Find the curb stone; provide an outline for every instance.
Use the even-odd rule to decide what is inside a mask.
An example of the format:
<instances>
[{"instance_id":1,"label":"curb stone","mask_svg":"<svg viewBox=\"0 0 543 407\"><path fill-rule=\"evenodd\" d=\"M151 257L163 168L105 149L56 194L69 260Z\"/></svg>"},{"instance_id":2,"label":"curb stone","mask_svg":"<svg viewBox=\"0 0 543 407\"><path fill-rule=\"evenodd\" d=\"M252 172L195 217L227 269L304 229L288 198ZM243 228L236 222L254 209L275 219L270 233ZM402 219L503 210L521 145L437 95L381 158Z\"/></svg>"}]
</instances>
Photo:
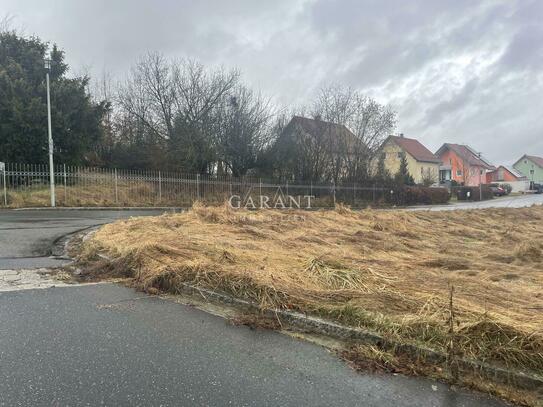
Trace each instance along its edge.
<instances>
[{"instance_id":1,"label":"curb stone","mask_svg":"<svg viewBox=\"0 0 543 407\"><path fill-rule=\"evenodd\" d=\"M161 210L177 212L181 212L189 208L183 207L28 207L26 208L13 208L10 210L19 211L46 211L69 210L99 211L117 210L126 211L149 210Z\"/></svg>"}]
</instances>

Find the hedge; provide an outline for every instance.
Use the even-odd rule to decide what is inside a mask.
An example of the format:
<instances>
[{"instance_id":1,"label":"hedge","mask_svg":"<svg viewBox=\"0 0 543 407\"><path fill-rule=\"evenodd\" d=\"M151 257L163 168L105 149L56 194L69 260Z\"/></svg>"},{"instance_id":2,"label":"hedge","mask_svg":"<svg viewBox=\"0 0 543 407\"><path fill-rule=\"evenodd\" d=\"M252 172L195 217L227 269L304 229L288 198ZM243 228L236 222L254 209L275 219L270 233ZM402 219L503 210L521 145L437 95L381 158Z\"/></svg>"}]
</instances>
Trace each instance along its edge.
<instances>
[{"instance_id":1,"label":"hedge","mask_svg":"<svg viewBox=\"0 0 543 407\"><path fill-rule=\"evenodd\" d=\"M436 204L444 204L448 202L450 197L448 190L446 188L415 186L404 186L391 189L390 193L386 194L386 202L390 204L401 206L423 204L427 205Z\"/></svg>"},{"instance_id":2,"label":"hedge","mask_svg":"<svg viewBox=\"0 0 543 407\"><path fill-rule=\"evenodd\" d=\"M482 185L481 188L478 186L462 186L453 188L453 193L456 194L458 200L464 200L477 201L484 200L488 200L493 199L493 194L491 189L489 185Z\"/></svg>"}]
</instances>

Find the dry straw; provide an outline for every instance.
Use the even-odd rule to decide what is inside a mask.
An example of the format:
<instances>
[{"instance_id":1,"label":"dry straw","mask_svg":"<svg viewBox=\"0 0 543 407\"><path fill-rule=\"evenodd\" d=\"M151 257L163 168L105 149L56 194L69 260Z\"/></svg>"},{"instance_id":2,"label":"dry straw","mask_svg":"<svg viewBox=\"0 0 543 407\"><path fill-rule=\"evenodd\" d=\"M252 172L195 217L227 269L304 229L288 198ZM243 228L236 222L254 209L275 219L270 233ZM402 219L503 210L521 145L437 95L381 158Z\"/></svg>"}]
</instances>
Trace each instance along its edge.
<instances>
[{"instance_id":1,"label":"dry straw","mask_svg":"<svg viewBox=\"0 0 543 407\"><path fill-rule=\"evenodd\" d=\"M343 205L335 211L235 211L228 207L207 207L196 203L192 210L185 213L123 220L103 227L85 245L83 258L93 260L98 252L105 252L114 259L108 269L134 278L135 283L142 289L153 287L175 293L182 282L217 290L259 303L263 307L278 307L303 311L352 325L372 329L400 341L422 343L445 352L448 343L449 285L455 285L455 333L458 349L463 356L535 372L543 372L543 228L543 207L436 212L378 211L371 210L353 211Z\"/></svg>"}]
</instances>

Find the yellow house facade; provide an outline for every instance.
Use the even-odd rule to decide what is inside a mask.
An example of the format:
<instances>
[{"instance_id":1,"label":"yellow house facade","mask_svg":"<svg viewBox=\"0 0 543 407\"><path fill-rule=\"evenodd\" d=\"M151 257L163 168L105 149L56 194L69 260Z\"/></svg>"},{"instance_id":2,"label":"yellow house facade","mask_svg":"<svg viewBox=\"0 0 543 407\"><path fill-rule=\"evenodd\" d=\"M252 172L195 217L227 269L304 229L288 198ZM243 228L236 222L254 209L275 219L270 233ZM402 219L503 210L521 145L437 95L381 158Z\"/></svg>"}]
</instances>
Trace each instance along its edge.
<instances>
[{"instance_id":1,"label":"yellow house facade","mask_svg":"<svg viewBox=\"0 0 543 407\"><path fill-rule=\"evenodd\" d=\"M430 184L439 182L439 168L441 164L441 160L417 140L408 138L401 136L389 136L382 144L375 160L384 159L385 168L389 171L392 176L399 171L402 154L406 157L409 172L416 184L422 184L426 183Z\"/></svg>"}]
</instances>

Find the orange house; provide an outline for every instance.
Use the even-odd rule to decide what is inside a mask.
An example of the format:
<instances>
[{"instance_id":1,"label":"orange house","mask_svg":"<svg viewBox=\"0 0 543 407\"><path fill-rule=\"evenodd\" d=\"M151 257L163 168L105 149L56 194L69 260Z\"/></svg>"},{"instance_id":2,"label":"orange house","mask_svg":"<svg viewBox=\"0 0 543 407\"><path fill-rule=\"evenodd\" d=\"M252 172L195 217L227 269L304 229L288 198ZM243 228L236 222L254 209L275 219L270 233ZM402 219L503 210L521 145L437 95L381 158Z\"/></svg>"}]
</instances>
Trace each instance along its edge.
<instances>
[{"instance_id":1,"label":"orange house","mask_svg":"<svg viewBox=\"0 0 543 407\"><path fill-rule=\"evenodd\" d=\"M500 165L493 171L488 172L486 175L487 176L486 181L487 183L504 182L509 182L522 181L528 178L524 176L518 171L513 168L509 168L502 165Z\"/></svg>"},{"instance_id":2,"label":"orange house","mask_svg":"<svg viewBox=\"0 0 543 407\"><path fill-rule=\"evenodd\" d=\"M441 159L442 165L440 168L440 182L454 181L461 185L472 186L477 186L487 182L486 172L497 169L467 145L454 144L450 143L445 143L435 154Z\"/></svg>"}]
</instances>

